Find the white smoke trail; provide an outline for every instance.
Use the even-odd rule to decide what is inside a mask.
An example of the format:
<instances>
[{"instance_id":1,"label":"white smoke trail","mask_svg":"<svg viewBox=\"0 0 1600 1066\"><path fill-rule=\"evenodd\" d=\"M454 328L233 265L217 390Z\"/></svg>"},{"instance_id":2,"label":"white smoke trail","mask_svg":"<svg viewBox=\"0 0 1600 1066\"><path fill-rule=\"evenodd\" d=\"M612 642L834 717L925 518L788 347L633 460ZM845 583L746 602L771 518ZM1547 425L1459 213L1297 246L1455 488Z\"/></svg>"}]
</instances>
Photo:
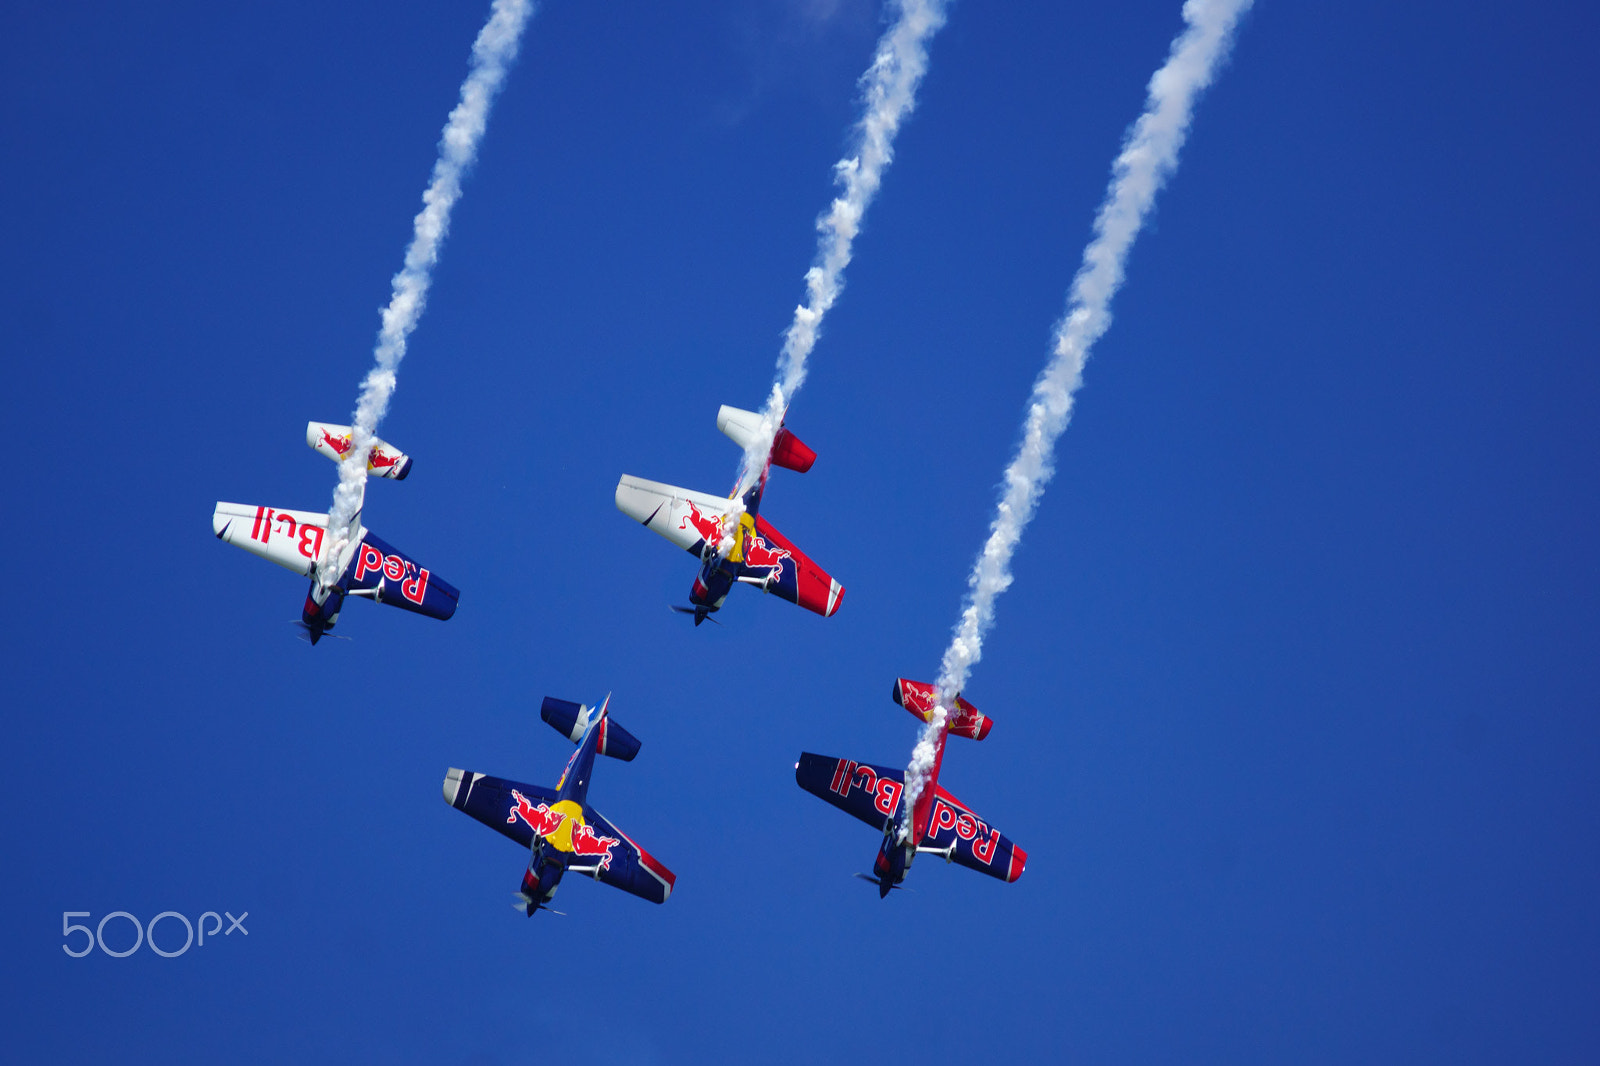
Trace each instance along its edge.
<instances>
[{"instance_id":1,"label":"white smoke trail","mask_svg":"<svg viewBox=\"0 0 1600 1066\"><path fill-rule=\"evenodd\" d=\"M354 418L352 448L340 464L340 479L329 516L329 549L319 564L319 579L325 583L337 582L353 522L362 505L371 446L396 384L396 369L406 353L408 338L421 318L441 244L448 230L450 214L461 193L462 178L474 162L493 102L518 51L522 33L536 6L533 0L494 0L489 18L473 44L470 72L460 88L460 101L450 114L439 144L440 153L423 196L424 207L414 220L414 234L401 271L394 276L391 301L384 311L375 351L375 365L363 381Z\"/></svg>"},{"instance_id":2,"label":"white smoke trail","mask_svg":"<svg viewBox=\"0 0 1600 1066\"><path fill-rule=\"evenodd\" d=\"M914 107L916 90L927 70L929 40L945 23L946 0L891 0L889 7L898 9L898 15L879 40L872 64L861 80L864 109L856 128L857 140L852 153L835 164L835 180L842 190L816 224L820 234L816 259L805 277L809 302L797 307L779 358L777 376L763 410L760 429L745 450L736 496L741 496L759 480L787 407L806 377L806 360L815 345L822 320L842 290L844 269L851 260L853 239L893 157L893 141L903 121ZM722 544L724 553L735 543L731 537ZM737 522L737 513L727 520Z\"/></svg>"},{"instance_id":3,"label":"white smoke trail","mask_svg":"<svg viewBox=\"0 0 1600 1066\"><path fill-rule=\"evenodd\" d=\"M1193 106L1227 56L1236 24L1253 0L1185 0L1182 11L1187 27L1173 42L1168 59L1150 80L1145 110L1129 131L1114 165L1112 179L1094 223L1094 233L1072 287L1066 313L1055 328L1053 352L1032 393L1021 444L1004 475L1003 490L989 536L969 578L966 605L943 660L937 687L937 707L914 749L907 776L906 802L908 811L924 787L935 756L935 743L955 699L981 655L983 639L994 620L995 599L1013 582L1009 561L1053 471L1053 447L1068 423L1090 349L1111 324L1109 304L1124 280L1125 259L1159 190L1174 171L1191 122Z\"/></svg>"}]
</instances>

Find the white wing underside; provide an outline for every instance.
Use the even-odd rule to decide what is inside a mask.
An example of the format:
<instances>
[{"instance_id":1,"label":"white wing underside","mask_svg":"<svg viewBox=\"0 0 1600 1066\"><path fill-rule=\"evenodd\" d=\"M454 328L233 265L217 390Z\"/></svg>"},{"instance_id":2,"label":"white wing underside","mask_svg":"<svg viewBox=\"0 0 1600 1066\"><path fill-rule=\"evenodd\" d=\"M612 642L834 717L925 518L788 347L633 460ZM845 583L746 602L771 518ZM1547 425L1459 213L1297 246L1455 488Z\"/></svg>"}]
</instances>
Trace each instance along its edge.
<instances>
[{"instance_id":1,"label":"white wing underside","mask_svg":"<svg viewBox=\"0 0 1600 1066\"><path fill-rule=\"evenodd\" d=\"M218 502L213 517L213 532L219 539L248 551L303 576L311 575L322 553L330 547L326 542L327 515L323 513L271 508L263 506ZM364 532L358 521L350 541L345 547L343 563L347 566Z\"/></svg>"},{"instance_id":2,"label":"white wing underside","mask_svg":"<svg viewBox=\"0 0 1600 1066\"><path fill-rule=\"evenodd\" d=\"M733 506L731 499L627 475L623 475L617 486L615 500L619 510L671 542L686 550L692 550L706 535L708 522L720 522Z\"/></svg>"}]
</instances>

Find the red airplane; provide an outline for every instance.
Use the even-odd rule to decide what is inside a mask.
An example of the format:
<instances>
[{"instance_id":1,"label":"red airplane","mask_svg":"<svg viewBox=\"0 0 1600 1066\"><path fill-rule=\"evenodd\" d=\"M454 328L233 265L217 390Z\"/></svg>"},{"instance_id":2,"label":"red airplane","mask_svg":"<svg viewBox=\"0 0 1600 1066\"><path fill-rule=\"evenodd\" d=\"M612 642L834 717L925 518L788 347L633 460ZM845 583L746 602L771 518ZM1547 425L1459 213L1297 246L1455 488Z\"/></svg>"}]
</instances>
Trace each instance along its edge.
<instances>
[{"instance_id":1,"label":"red airplane","mask_svg":"<svg viewBox=\"0 0 1600 1066\"><path fill-rule=\"evenodd\" d=\"M803 752L796 766L796 781L801 787L878 829L884 835L872 876L858 875L878 885L881 898L900 885L916 854L926 852L1011 883L1024 873L1027 854L938 784L946 737L951 734L976 740L986 738L993 721L961 697L935 738L935 757L926 783L910 811L903 802L907 773L903 770ZM933 719L936 692L932 684L897 679L893 692L894 701L926 723Z\"/></svg>"}]
</instances>

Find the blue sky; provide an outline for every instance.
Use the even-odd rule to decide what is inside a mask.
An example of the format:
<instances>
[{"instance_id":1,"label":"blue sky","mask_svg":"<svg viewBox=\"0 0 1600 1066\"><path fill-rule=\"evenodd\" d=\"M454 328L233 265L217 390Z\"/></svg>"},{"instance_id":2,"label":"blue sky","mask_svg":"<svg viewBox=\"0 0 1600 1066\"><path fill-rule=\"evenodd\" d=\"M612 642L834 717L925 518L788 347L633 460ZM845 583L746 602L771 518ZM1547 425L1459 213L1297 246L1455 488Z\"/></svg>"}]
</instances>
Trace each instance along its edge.
<instances>
[{"instance_id":1,"label":"blue sky","mask_svg":"<svg viewBox=\"0 0 1600 1066\"><path fill-rule=\"evenodd\" d=\"M1600 1037L1597 473L1595 38L1600 16L1584 5L1257 4L1138 246L968 697L997 721L983 744L952 741L942 781L1030 853L1027 875L1011 886L924 858L889 901L849 875L871 863L875 834L794 786L800 750L902 763L917 724L888 700L893 678L933 676L1119 140L1180 23L1176 0L1093 5L955 5L789 422L820 455L810 474L775 473L762 512L849 589L832 620L736 591L716 628L678 618L694 563L616 513L611 494L622 472L725 492L738 452L714 427L717 405L762 402L881 22L874 3L628 5L551 2L536 15L470 178L382 435L416 457L411 478L369 491L366 522L463 590L448 624L357 603L315 650L292 637L305 583L210 538L215 500L324 509L336 471L303 445L304 422L347 418L484 4L14 5L0 14L0 151L5 154L0 389L9 445L5 725L12 768L0 950L10 1052L65 1061L814 1061L824 1057L1113 1062L1584 1062ZM511 912L525 856L440 800L447 766L552 783L571 749L536 716L542 695L593 701L607 693L642 754L598 767L590 800L679 875L664 907L579 881L562 887L563 918ZM249 911L248 930L175 959L63 955L60 913Z\"/></svg>"}]
</instances>

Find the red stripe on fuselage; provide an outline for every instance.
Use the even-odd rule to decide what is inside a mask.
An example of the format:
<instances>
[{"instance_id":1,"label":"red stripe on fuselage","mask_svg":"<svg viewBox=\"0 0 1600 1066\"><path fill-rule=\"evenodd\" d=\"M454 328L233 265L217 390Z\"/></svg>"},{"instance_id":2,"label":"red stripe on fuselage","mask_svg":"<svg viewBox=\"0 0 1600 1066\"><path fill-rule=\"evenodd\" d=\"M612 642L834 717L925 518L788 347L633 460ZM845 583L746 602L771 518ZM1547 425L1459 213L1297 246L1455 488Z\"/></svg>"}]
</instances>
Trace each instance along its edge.
<instances>
[{"instance_id":1,"label":"red stripe on fuselage","mask_svg":"<svg viewBox=\"0 0 1600 1066\"><path fill-rule=\"evenodd\" d=\"M940 791L937 786L947 736L947 732L941 728L936 738L936 752L933 766L929 774L928 787L923 788L917 799L915 807L912 813L915 836L918 843L930 835L930 825L934 801Z\"/></svg>"}]
</instances>

